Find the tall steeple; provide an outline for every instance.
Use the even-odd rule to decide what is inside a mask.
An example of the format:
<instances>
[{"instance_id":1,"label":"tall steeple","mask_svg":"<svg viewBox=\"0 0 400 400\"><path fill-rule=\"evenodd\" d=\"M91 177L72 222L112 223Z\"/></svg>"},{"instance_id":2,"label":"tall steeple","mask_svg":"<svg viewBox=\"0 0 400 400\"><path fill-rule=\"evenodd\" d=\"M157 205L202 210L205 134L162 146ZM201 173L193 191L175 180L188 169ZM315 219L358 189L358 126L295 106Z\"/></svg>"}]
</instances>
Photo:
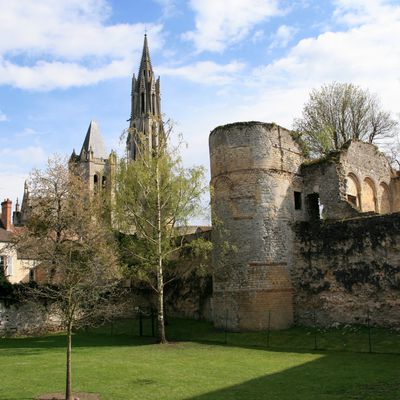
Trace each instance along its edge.
<instances>
[{"instance_id":1,"label":"tall steeple","mask_svg":"<svg viewBox=\"0 0 400 400\"><path fill-rule=\"evenodd\" d=\"M160 85L160 78L155 79L152 67L148 44L147 35L145 34L141 61L138 76L133 75L132 79L131 106L131 110L130 123L127 141L127 155L128 159L134 160L139 156L139 152L142 146L138 146L140 141L145 140L145 148L150 151L157 145L159 136L163 132L163 128L161 112Z\"/></svg>"},{"instance_id":2,"label":"tall steeple","mask_svg":"<svg viewBox=\"0 0 400 400\"><path fill-rule=\"evenodd\" d=\"M88 154L92 152L94 157L99 158L107 159L108 155L105 149L104 143L98 126L96 122L93 119L90 123L85 139L83 143L82 148L80 153L80 157L83 158Z\"/></svg>"}]
</instances>

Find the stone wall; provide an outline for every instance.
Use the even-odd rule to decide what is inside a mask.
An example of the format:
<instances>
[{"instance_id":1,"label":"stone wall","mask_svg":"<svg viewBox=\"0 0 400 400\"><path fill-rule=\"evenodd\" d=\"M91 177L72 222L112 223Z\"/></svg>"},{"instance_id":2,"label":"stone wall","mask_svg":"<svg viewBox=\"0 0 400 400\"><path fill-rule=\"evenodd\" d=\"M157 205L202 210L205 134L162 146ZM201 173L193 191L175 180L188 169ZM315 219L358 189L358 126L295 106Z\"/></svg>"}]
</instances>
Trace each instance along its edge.
<instances>
[{"instance_id":1,"label":"stone wall","mask_svg":"<svg viewBox=\"0 0 400 400\"><path fill-rule=\"evenodd\" d=\"M366 323L368 316L373 324L390 327L400 327L400 213L381 215L318 224L300 223L296 226L297 239L295 249L296 264L292 271L292 277L295 290L295 318L297 324L312 324L314 310L318 325L327 326L337 323Z\"/></svg>"},{"instance_id":2,"label":"stone wall","mask_svg":"<svg viewBox=\"0 0 400 400\"><path fill-rule=\"evenodd\" d=\"M300 149L289 131L276 125L257 122L231 124L216 128L210 135L211 183L213 190L212 208L214 217L212 239L214 245L213 260L213 301L214 323L217 327L226 327L232 330L250 330L265 329L270 322L272 328L285 328L293 323L292 290L289 270L293 261L291 248L293 235L290 224L296 217L294 202L294 191L301 183L301 178L298 173L303 157ZM269 318L269 311L273 311L271 322Z\"/></svg>"},{"instance_id":3,"label":"stone wall","mask_svg":"<svg viewBox=\"0 0 400 400\"><path fill-rule=\"evenodd\" d=\"M306 218L303 220L308 220L310 213L308 201L308 196L317 194L319 199L320 207L319 213L321 219L339 219L353 217L358 215L359 211L345 200L345 177L342 172L340 166L335 159L329 158L323 159L304 163L301 168L301 173L304 180L304 193Z\"/></svg>"},{"instance_id":4,"label":"stone wall","mask_svg":"<svg viewBox=\"0 0 400 400\"><path fill-rule=\"evenodd\" d=\"M6 305L0 301L0 336L31 335L35 335L42 334L47 332L61 329L60 322L52 308L35 302L15 303L11 305Z\"/></svg>"}]
</instances>

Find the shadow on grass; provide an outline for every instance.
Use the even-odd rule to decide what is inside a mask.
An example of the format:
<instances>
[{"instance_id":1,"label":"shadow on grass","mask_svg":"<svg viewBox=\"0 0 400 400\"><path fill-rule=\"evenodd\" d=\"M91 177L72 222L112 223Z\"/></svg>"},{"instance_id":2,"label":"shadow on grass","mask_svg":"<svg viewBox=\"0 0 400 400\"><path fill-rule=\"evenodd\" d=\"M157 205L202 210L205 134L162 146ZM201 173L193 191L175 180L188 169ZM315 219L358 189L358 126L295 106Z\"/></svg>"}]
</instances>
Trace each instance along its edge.
<instances>
[{"instance_id":1,"label":"shadow on grass","mask_svg":"<svg viewBox=\"0 0 400 400\"><path fill-rule=\"evenodd\" d=\"M20 354L22 355L39 353L42 350L54 349L58 348L62 349L66 349L66 336L62 334L56 334L47 336L19 338L4 338L0 340L0 350L7 350L6 353L1 352L1 356L14 356ZM85 334L79 333L74 335L73 340L73 348L90 347L140 346L154 344L156 339L149 337L143 337L123 335L113 336L90 334L91 333Z\"/></svg>"},{"instance_id":2,"label":"shadow on grass","mask_svg":"<svg viewBox=\"0 0 400 400\"><path fill-rule=\"evenodd\" d=\"M329 345L328 351L314 350L315 338L312 331L306 328L296 328L281 332L271 332L268 339L270 347L266 347L267 339L265 332L236 334L231 333L226 336L224 332L216 330L208 323L186 320L171 320L167 330L170 340L196 342L213 348L220 347L238 348L237 366L227 366L233 374L228 376L230 382L240 382L208 392L185 398L185 400L279 400L400 400L400 376L399 371L400 359L399 355L366 354L368 341L364 329L343 337L342 331L322 333L317 338L317 347L323 347L324 343ZM154 338L134 336L132 326L125 327L116 325L113 336L109 327L105 327L89 332L80 332L74 335L73 344L74 348L84 347L117 346L143 346L155 343ZM0 357L33 354L52 349L65 350L65 336L61 334L30 338L0 339ZM275 364L275 371L280 368L276 364L281 362L282 370L242 382L240 373L234 372L243 368L239 354L240 348L265 351L265 357L260 358L268 371L270 358ZM397 336L388 335L383 331L376 331L376 340L393 348L392 338L397 340ZM292 353L304 354L304 363L284 370L284 365L294 365L293 360L296 356ZM0 400L28 400L28 397L11 397L2 395L0 385ZM224 385L224 371L215 371L215 377L220 377L220 385ZM149 378L137 380L143 386L155 382ZM353 351L341 351L343 341L353 348ZM258 368L258 372L244 373L243 376L256 376L261 372ZM184 387L184 378L177 376L177 383ZM354 349L360 349L363 353L355 353ZM272 353L283 353L278 356ZM249 363L242 363L249 367Z\"/></svg>"},{"instance_id":3,"label":"shadow on grass","mask_svg":"<svg viewBox=\"0 0 400 400\"><path fill-rule=\"evenodd\" d=\"M316 360L276 373L263 376L234 385L199 395L185 398L185 400L308 400L400 400L400 376L398 372L399 359L396 355L360 354L346 354L325 354ZM241 368L239 361L237 368Z\"/></svg>"}]
</instances>

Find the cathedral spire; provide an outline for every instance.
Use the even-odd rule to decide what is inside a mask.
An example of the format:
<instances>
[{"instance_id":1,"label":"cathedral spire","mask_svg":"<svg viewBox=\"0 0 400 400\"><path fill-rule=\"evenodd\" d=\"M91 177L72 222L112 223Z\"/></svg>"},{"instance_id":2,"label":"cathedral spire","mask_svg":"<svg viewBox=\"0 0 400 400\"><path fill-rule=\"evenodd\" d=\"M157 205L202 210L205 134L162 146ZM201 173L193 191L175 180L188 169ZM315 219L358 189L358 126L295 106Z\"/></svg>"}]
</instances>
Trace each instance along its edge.
<instances>
[{"instance_id":1,"label":"cathedral spire","mask_svg":"<svg viewBox=\"0 0 400 400\"><path fill-rule=\"evenodd\" d=\"M139 72L139 77L147 75L147 78L153 77L153 72L150 55L148 44L147 35L146 33L144 36L144 42L143 46L142 55Z\"/></svg>"},{"instance_id":2,"label":"cathedral spire","mask_svg":"<svg viewBox=\"0 0 400 400\"><path fill-rule=\"evenodd\" d=\"M153 71L148 43L147 34L145 34L144 39L142 55L138 74L137 78L134 73L132 78L131 109L130 123L127 141L127 154L129 159L135 159L138 155L138 144L144 137L150 151L158 142L159 135L163 130L161 116L160 82L159 77L156 81Z\"/></svg>"}]
</instances>

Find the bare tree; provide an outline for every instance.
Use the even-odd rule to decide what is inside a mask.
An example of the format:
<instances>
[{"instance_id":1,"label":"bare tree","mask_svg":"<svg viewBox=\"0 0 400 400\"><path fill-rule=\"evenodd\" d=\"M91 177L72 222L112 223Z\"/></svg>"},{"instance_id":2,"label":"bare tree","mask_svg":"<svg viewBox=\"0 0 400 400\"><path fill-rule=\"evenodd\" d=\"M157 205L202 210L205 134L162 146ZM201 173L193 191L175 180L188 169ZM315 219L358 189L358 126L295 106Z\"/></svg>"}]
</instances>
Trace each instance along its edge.
<instances>
[{"instance_id":1,"label":"bare tree","mask_svg":"<svg viewBox=\"0 0 400 400\"><path fill-rule=\"evenodd\" d=\"M334 82L311 91L308 102L304 106L301 118L294 120L294 129L305 143L311 157L320 156L334 150L338 150L347 140L356 139L376 144L379 139L391 138L395 135L398 123L389 112L383 111L377 96L354 84Z\"/></svg>"},{"instance_id":2,"label":"bare tree","mask_svg":"<svg viewBox=\"0 0 400 400\"><path fill-rule=\"evenodd\" d=\"M183 167L177 149L172 149L168 146L169 128L166 134L162 133L155 140L151 151L145 137L138 137L137 142L139 156L133 161L122 161L117 179L116 198L118 220L121 230L130 234L125 236L124 249L131 255L134 264L131 269L135 272L135 277L150 286L157 293L158 325L158 340L162 343L166 342L164 314L164 288L167 283L164 279L165 275L164 269L170 259L177 254L184 244L183 240L185 229L190 219L198 213L200 208L200 198L206 189L204 182L204 170L201 166L187 169Z\"/></svg>"},{"instance_id":3,"label":"bare tree","mask_svg":"<svg viewBox=\"0 0 400 400\"><path fill-rule=\"evenodd\" d=\"M57 156L49 160L45 170L34 170L30 176L29 183L32 205L26 227L17 235L14 243L17 249L29 254L30 258L37 260L37 275L38 286L29 291L29 295L44 299L52 304L66 330L67 341L66 356L66 400L72 400L71 371L72 335L74 327L86 325L108 312L112 302L112 295L117 285L118 271L114 241L111 232L100 215L101 201L99 197L88 192L88 187L78 173Z\"/></svg>"}]
</instances>

